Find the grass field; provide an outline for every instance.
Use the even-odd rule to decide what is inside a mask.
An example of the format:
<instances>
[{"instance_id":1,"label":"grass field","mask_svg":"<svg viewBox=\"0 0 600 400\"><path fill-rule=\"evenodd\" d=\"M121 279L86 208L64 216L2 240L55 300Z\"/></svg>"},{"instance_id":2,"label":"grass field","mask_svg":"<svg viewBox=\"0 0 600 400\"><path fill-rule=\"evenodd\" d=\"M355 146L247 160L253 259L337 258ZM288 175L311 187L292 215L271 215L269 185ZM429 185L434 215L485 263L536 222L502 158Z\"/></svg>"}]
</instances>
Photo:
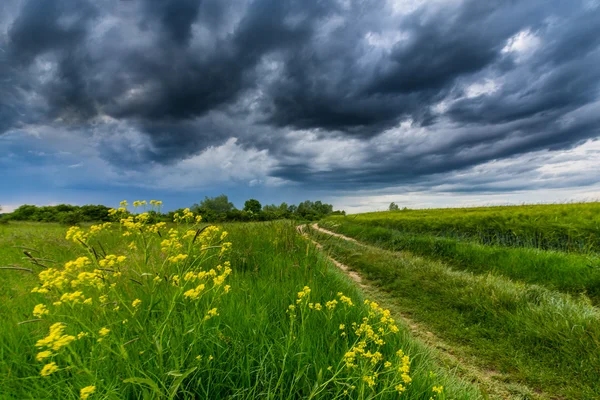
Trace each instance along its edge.
<instances>
[{"instance_id":1,"label":"grass field","mask_svg":"<svg viewBox=\"0 0 600 400\"><path fill-rule=\"evenodd\" d=\"M598 203L586 204L384 212L329 218L319 224L323 227L358 240L370 247L314 231L310 234L331 256L367 278L369 283L388 292L395 301L395 307L461 351L464 356L475 360L481 369L499 372L505 381L524 383L542 398L600 399L600 311L596 306L599 302L600 272L597 249ZM558 242L560 237L569 238L571 244ZM502 240L513 235L515 240Z\"/></svg>"},{"instance_id":2,"label":"grass field","mask_svg":"<svg viewBox=\"0 0 600 400\"><path fill-rule=\"evenodd\" d=\"M365 299L349 279L332 266L325 256L297 233L292 222L234 224L211 228L190 220L166 226L150 224L142 217L106 226L87 226L75 230L51 224L13 223L0 226L0 354L0 399L97 399L210 398L255 399L336 398L476 399L485 397L477 387L463 381L437 363L430 349L413 340L401 323L397 325L387 311Z\"/></svg>"},{"instance_id":3,"label":"grass field","mask_svg":"<svg viewBox=\"0 0 600 400\"><path fill-rule=\"evenodd\" d=\"M366 213L348 217L354 221L364 225L390 228L404 233L423 234L469 240L486 245L535 248L545 250L549 249L572 252L587 253L600 251L600 202L584 203L489 207L412 210Z\"/></svg>"},{"instance_id":4,"label":"grass field","mask_svg":"<svg viewBox=\"0 0 600 400\"><path fill-rule=\"evenodd\" d=\"M517 248L497 245L485 245L468 240L399 231L395 229L364 224L357 219L333 217L321 223L323 227L373 245L395 251L409 251L413 254L444 262L456 268L478 274L491 273L504 276L522 282L541 285L577 296L588 297L595 305L600 304L600 255L596 253L581 254L526 247Z\"/></svg>"},{"instance_id":5,"label":"grass field","mask_svg":"<svg viewBox=\"0 0 600 400\"><path fill-rule=\"evenodd\" d=\"M600 399L600 299L595 204L385 212L328 218L319 225L360 241L354 242L306 227L304 231L320 248L299 234L293 222L243 223L208 226L188 212L172 223L151 223L143 214L127 218L116 213L114 223L70 228L53 224L13 222L0 226L0 376L0 399L424 399ZM363 277L360 286L331 263L329 256ZM542 226L556 226L556 232L538 231ZM570 244L557 241L567 230ZM520 237L510 224L519 222ZM519 240L499 240L514 235Z\"/></svg>"}]
</instances>

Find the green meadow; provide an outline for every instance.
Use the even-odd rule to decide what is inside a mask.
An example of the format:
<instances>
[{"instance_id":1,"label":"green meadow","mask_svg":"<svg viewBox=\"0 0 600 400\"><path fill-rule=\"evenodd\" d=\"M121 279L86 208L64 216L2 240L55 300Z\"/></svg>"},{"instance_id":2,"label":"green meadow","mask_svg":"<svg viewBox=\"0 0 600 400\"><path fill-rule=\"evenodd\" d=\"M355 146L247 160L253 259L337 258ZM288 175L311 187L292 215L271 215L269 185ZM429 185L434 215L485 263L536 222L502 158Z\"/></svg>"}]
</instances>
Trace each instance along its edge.
<instances>
[{"instance_id":1,"label":"green meadow","mask_svg":"<svg viewBox=\"0 0 600 400\"><path fill-rule=\"evenodd\" d=\"M0 226L0 315L0 399L298 399L372 399L471 399L484 398L480 390L437 363L431 350L412 338L403 324L376 303L365 303L366 297L304 237L299 235L292 221L231 224L211 226L196 221L193 215L182 215L178 223L152 224L139 215L108 224L70 228L53 224L13 222Z\"/></svg>"},{"instance_id":2,"label":"green meadow","mask_svg":"<svg viewBox=\"0 0 600 400\"><path fill-rule=\"evenodd\" d=\"M598 203L558 205L400 211L328 217L318 223L324 232L289 220L212 224L186 209L174 214L174 222L156 222L150 214L111 210L112 222L77 226L13 221L0 225L0 399L518 399L600 399L600 269L597 249Z\"/></svg>"}]
</instances>

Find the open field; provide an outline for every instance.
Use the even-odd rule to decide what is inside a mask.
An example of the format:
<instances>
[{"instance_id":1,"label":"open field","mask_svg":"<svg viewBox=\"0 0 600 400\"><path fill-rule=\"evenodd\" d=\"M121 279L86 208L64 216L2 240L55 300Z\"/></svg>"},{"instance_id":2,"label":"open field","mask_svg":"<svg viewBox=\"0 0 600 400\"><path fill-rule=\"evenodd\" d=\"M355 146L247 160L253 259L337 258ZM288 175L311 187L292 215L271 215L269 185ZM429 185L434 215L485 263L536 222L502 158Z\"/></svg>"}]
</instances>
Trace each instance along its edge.
<instances>
[{"instance_id":1,"label":"open field","mask_svg":"<svg viewBox=\"0 0 600 400\"><path fill-rule=\"evenodd\" d=\"M318 225L360 241L354 242L313 230L311 235L330 255L367 279L367 283L387 291L395 303L394 307L454 347L455 351L473 360L483 369L495 372L502 381L523 383L543 398L589 399L600 398L600 328L599 291L600 273L594 227L598 223L597 204L584 204L445 210L400 211L327 218ZM555 241L560 235L545 230L537 244L533 239L542 225L566 226L565 216L586 215L590 218L573 218L568 226L571 238L577 237L581 240L576 248ZM511 231L510 221L517 221L521 224L519 242L488 241L489 245L474 233L478 230L491 237L501 237ZM563 214L552 215L560 209ZM443 231L442 226L453 229ZM528 220L533 227L525 226Z\"/></svg>"},{"instance_id":2,"label":"open field","mask_svg":"<svg viewBox=\"0 0 600 400\"><path fill-rule=\"evenodd\" d=\"M234 224L211 228L191 222L158 226L137 219L125 223L70 230L70 240L65 239L67 228L52 224L16 223L0 225L0 311L0 399L79 399L167 398L255 398L274 399L313 398L334 399L339 398L476 399L484 397L476 386L464 382L436 363L431 351L414 340L402 324L397 325L385 310L371 303L365 304L361 292L288 222Z\"/></svg>"},{"instance_id":3,"label":"open field","mask_svg":"<svg viewBox=\"0 0 600 400\"><path fill-rule=\"evenodd\" d=\"M11 222L0 226L0 331L0 399L241 398L404 399L600 399L600 321L597 258L592 241L569 251L547 250L523 245L486 245L470 235L449 235L440 231L405 231L394 228L405 214L419 227L418 215L427 220L426 211L378 213L375 225L371 215L326 218L319 225L359 241L304 227L305 239L291 221L206 225L190 213L179 216L177 223L150 223L142 214L109 224L73 228L47 223ZM328 257L354 272L347 277ZM519 208L503 208L490 213L520 212ZM430 210L437 218L443 219L441 210ZM384 217L389 215L390 225L384 227ZM473 223L462 217L464 226Z\"/></svg>"},{"instance_id":4,"label":"open field","mask_svg":"<svg viewBox=\"0 0 600 400\"><path fill-rule=\"evenodd\" d=\"M432 209L422 210L406 210L386 212L377 212L354 215L347 218L353 221L364 225L394 229L400 232L470 240L481 244L502 246L535 248L545 250L549 249L572 252L587 253L600 251L600 202L584 203L463 208Z\"/></svg>"},{"instance_id":5,"label":"open field","mask_svg":"<svg viewBox=\"0 0 600 400\"><path fill-rule=\"evenodd\" d=\"M541 285L577 296L582 295L589 299L595 304L600 304L600 255L596 253L581 254L525 247L511 247L495 245L484 245L472 241L446 237L435 236L431 234L406 233L395 229L365 224L352 217L346 218L331 217L320 224L324 227L372 245L395 251L408 251L413 254L444 262L456 268L478 274L491 273L528 283Z\"/></svg>"}]
</instances>

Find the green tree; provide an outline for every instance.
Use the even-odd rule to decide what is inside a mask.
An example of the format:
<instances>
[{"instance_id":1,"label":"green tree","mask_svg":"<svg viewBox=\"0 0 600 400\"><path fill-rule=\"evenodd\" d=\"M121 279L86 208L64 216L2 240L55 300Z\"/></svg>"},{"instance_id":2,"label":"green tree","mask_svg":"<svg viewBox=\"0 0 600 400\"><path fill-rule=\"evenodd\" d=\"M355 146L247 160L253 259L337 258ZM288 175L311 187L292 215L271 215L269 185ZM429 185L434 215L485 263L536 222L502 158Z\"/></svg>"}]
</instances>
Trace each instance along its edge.
<instances>
[{"instance_id":1,"label":"green tree","mask_svg":"<svg viewBox=\"0 0 600 400\"><path fill-rule=\"evenodd\" d=\"M78 210L74 211L70 211L60 212L57 215L57 221L62 224L65 225L71 226L78 225L83 219L81 212Z\"/></svg>"},{"instance_id":2,"label":"green tree","mask_svg":"<svg viewBox=\"0 0 600 400\"><path fill-rule=\"evenodd\" d=\"M399 206L393 202L391 203L390 203L389 207L389 211L397 211L399 210Z\"/></svg>"},{"instance_id":3,"label":"green tree","mask_svg":"<svg viewBox=\"0 0 600 400\"><path fill-rule=\"evenodd\" d=\"M245 202L244 207L244 211L253 212L251 213L257 214L262 210L262 206L260 202L258 200L254 199L250 199Z\"/></svg>"},{"instance_id":4,"label":"green tree","mask_svg":"<svg viewBox=\"0 0 600 400\"><path fill-rule=\"evenodd\" d=\"M229 202L227 195L222 194L222 195L211 198L206 196L204 200L200 202L198 208L212 211L215 213L219 214L234 210L235 208L233 203Z\"/></svg>"},{"instance_id":5,"label":"green tree","mask_svg":"<svg viewBox=\"0 0 600 400\"><path fill-rule=\"evenodd\" d=\"M21 220L25 221L28 220L32 220L32 218L36 213L38 211L38 207L34 205L29 205L25 204L15 209L11 215L11 219L17 220Z\"/></svg>"}]
</instances>

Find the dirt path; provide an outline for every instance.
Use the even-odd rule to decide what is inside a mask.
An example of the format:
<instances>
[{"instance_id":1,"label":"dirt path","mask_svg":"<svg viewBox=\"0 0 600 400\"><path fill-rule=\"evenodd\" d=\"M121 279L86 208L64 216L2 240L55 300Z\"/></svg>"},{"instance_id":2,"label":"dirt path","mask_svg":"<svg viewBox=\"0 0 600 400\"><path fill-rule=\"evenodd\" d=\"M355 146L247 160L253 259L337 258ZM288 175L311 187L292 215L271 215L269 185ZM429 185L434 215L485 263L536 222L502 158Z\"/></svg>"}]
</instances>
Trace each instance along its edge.
<instances>
[{"instance_id":1,"label":"dirt path","mask_svg":"<svg viewBox=\"0 0 600 400\"><path fill-rule=\"evenodd\" d=\"M332 236L336 237L362 245L363 244L357 241L357 240L344 235L333 232L320 227L318 223L314 223L311 227L313 229L329 235Z\"/></svg>"},{"instance_id":2,"label":"dirt path","mask_svg":"<svg viewBox=\"0 0 600 400\"><path fill-rule=\"evenodd\" d=\"M433 349L434 354L439 363L465 380L477 385L489 398L498 399L518 399L529 398L534 399L543 398L539 393L523 385L509 382L509 378L503 374L491 368L485 368L478 364L476 359L467 355L460 346L448 344L431 332L423 325L414 321L397 306L398 300L391 295L368 283L355 271L348 266L327 255L328 259L338 268L346 274L359 285L362 291L370 298L375 300L392 311L395 317L410 330L412 336L427 347ZM316 223L311 225L312 229L328 235L352 242L365 247L371 247L354 239L319 227ZM318 249L322 250L323 246L311 238L305 230L305 225L300 225L296 227L300 234L312 242Z\"/></svg>"},{"instance_id":3,"label":"dirt path","mask_svg":"<svg viewBox=\"0 0 600 400\"><path fill-rule=\"evenodd\" d=\"M362 282L362 278L357 272L353 271L347 266L327 255L327 259L346 274L362 288L367 288ZM298 225L297 228L298 232L313 243L318 249L322 250L322 245L314 240L312 240L309 236L304 230L305 225ZM320 228L316 223L312 225L312 228L321 231L325 233L330 233L330 231L325 230ZM332 232L331 233L335 236L350 240L359 243L355 240Z\"/></svg>"}]
</instances>

